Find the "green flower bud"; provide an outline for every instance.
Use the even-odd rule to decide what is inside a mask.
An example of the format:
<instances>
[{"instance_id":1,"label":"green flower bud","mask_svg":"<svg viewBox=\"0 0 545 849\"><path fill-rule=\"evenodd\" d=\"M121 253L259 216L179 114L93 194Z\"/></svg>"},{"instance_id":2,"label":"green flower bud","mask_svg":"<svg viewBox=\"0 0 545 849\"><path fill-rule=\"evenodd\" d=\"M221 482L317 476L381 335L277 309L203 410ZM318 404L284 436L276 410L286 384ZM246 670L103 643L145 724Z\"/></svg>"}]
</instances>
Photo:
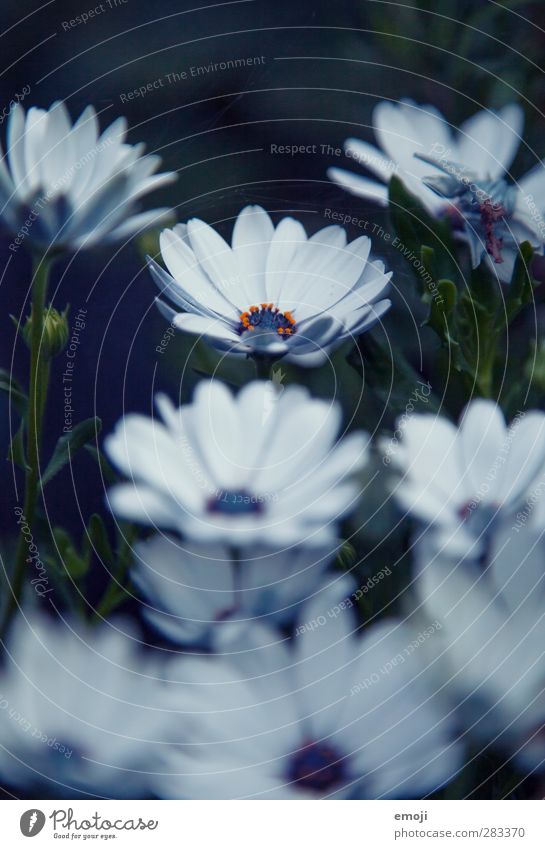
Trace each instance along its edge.
<instances>
[{"instance_id":1,"label":"green flower bud","mask_svg":"<svg viewBox=\"0 0 545 849\"><path fill-rule=\"evenodd\" d=\"M68 314L68 307L61 313L51 306L44 310L43 329L40 348L41 355L46 359L51 359L58 355L64 351L68 342L69 337ZM32 310L30 315L27 319L22 329L22 335L29 349L31 344L32 322Z\"/></svg>"}]
</instances>

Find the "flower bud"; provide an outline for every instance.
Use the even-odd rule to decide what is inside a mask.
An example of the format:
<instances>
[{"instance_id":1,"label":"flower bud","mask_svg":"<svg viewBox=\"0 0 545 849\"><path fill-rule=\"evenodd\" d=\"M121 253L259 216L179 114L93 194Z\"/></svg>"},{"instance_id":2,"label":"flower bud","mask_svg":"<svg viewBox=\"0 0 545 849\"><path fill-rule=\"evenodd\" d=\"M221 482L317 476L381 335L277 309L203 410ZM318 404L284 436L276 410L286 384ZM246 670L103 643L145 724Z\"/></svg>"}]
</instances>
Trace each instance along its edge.
<instances>
[{"instance_id":1,"label":"flower bud","mask_svg":"<svg viewBox=\"0 0 545 849\"><path fill-rule=\"evenodd\" d=\"M41 355L46 359L51 359L58 355L64 351L68 342L69 337L68 316L68 307L61 313L51 306L44 311L43 324L43 329L41 338L40 349ZM31 344L32 322L32 310L30 315L27 319L22 329L23 337L29 349Z\"/></svg>"}]
</instances>

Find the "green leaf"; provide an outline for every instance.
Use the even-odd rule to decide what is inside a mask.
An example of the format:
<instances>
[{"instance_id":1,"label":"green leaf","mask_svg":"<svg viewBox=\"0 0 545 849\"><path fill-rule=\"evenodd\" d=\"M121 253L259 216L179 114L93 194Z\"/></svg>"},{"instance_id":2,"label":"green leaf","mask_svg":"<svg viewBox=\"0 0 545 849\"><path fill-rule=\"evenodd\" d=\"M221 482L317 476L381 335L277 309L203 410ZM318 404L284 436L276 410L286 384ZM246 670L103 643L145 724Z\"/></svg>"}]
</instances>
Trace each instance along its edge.
<instances>
[{"instance_id":1,"label":"green leaf","mask_svg":"<svg viewBox=\"0 0 545 849\"><path fill-rule=\"evenodd\" d=\"M93 445L85 444L85 450L91 455L98 465L106 483L111 484L115 484L119 479L118 475L103 453Z\"/></svg>"},{"instance_id":2,"label":"green leaf","mask_svg":"<svg viewBox=\"0 0 545 849\"><path fill-rule=\"evenodd\" d=\"M520 311L525 306L533 300L533 288L532 277L530 267L533 255L533 249L530 243L526 241L520 245L518 254L506 299L506 314L507 322L510 323ZM505 320L502 314L499 321Z\"/></svg>"},{"instance_id":3,"label":"green leaf","mask_svg":"<svg viewBox=\"0 0 545 849\"><path fill-rule=\"evenodd\" d=\"M436 262L436 255L434 249L424 244L421 249L421 265L424 272L422 279L424 290L422 297L423 302L429 305L428 314L422 325L433 329L445 347L452 348L458 348L455 329L455 310L458 298L458 293L455 283L448 279L437 279ZM456 359L460 353L456 350L452 352L453 366L457 367Z\"/></svg>"},{"instance_id":4,"label":"green leaf","mask_svg":"<svg viewBox=\"0 0 545 849\"><path fill-rule=\"evenodd\" d=\"M435 293L430 302L429 312L424 324L432 328L436 333L444 344L448 346L458 346L458 341L453 337L454 315L454 311L456 307L458 296L457 290L455 284L451 281L447 279L442 279L437 282Z\"/></svg>"},{"instance_id":5,"label":"green leaf","mask_svg":"<svg viewBox=\"0 0 545 849\"><path fill-rule=\"evenodd\" d=\"M497 326L498 305L499 301L497 292L484 269L479 268L473 272L470 291L464 291L460 298L457 320L457 337L461 347L463 356L463 367L475 380L475 392L485 397L492 397L495 363L499 350L499 330Z\"/></svg>"},{"instance_id":6,"label":"green leaf","mask_svg":"<svg viewBox=\"0 0 545 849\"><path fill-rule=\"evenodd\" d=\"M29 471L30 468L26 461L24 441L24 435L25 429L24 422L21 423L9 446L7 459L11 461L24 471Z\"/></svg>"},{"instance_id":7,"label":"green leaf","mask_svg":"<svg viewBox=\"0 0 545 849\"><path fill-rule=\"evenodd\" d=\"M346 540L342 544L337 554L336 562L342 569L346 570L350 569L356 562L357 558L357 553L355 548L350 542Z\"/></svg>"},{"instance_id":8,"label":"green leaf","mask_svg":"<svg viewBox=\"0 0 545 849\"><path fill-rule=\"evenodd\" d=\"M71 538L67 531L59 527L53 528L53 537L61 563L64 568L64 573L75 579L79 579L85 576L89 567L89 558L79 555Z\"/></svg>"},{"instance_id":9,"label":"green leaf","mask_svg":"<svg viewBox=\"0 0 545 849\"><path fill-rule=\"evenodd\" d=\"M0 369L0 390L6 393L9 397L12 403L21 416L26 416L28 405L28 397L21 387L16 379L5 369Z\"/></svg>"},{"instance_id":10,"label":"green leaf","mask_svg":"<svg viewBox=\"0 0 545 849\"><path fill-rule=\"evenodd\" d=\"M430 219L428 213L418 199L406 189L402 181L395 174L391 179L389 185L389 210L391 219L398 237L407 249L413 252L415 256L419 255L421 242L420 235L423 228L430 227Z\"/></svg>"},{"instance_id":11,"label":"green leaf","mask_svg":"<svg viewBox=\"0 0 545 849\"><path fill-rule=\"evenodd\" d=\"M99 514L93 514L90 518L87 530L88 538L98 556L103 563L112 566L115 561L114 555L111 548L106 528L102 519Z\"/></svg>"},{"instance_id":12,"label":"green leaf","mask_svg":"<svg viewBox=\"0 0 545 849\"><path fill-rule=\"evenodd\" d=\"M102 423L98 417L93 417L82 422L75 426L71 432L60 437L58 441L52 456L42 477L41 484L42 488L68 463L77 451L83 447L89 442L94 439L101 429Z\"/></svg>"},{"instance_id":13,"label":"green leaf","mask_svg":"<svg viewBox=\"0 0 545 849\"><path fill-rule=\"evenodd\" d=\"M433 248L427 245L422 245L420 252L422 286L422 300L429 304L434 298L437 276L437 271L435 267L435 252Z\"/></svg>"},{"instance_id":14,"label":"green leaf","mask_svg":"<svg viewBox=\"0 0 545 849\"><path fill-rule=\"evenodd\" d=\"M133 596L125 587L115 587L99 604L96 609L96 613L99 618L106 618L118 607Z\"/></svg>"},{"instance_id":15,"label":"green leaf","mask_svg":"<svg viewBox=\"0 0 545 849\"><path fill-rule=\"evenodd\" d=\"M53 527L53 537L58 553L62 556L67 547L74 545L68 532L64 528L60 527Z\"/></svg>"},{"instance_id":16,"label":"green leaf","mask_svg":"<svg viewBox=\"0 0 545 849\"><path fill-rule=\"evenodd\" d=\"M431 216L417 197L408 191L400 179L394 175L389 182L389 212L397 237L390 243L409 263L417 280L420 292L425 292L422 283L423 268L421 260L421 245L430 246L428 250L434 250L434 278L442 277L458 280L459 274L451 231L451 226L447 218L438 219Z\"/></svg>"},{"instance_id":17,"label":"green leaf","mask_svg":"<svg viewBox=\"0 0 545 849\"><path fill-rule=\"evenodd\" d=\"M385 347L369 332L359 338L358 343L347 357L347 362L358 372L380 400L394 417L406 410L408 404L422 405L423 410L437 412L440 408L439 399L432 393L430 384L411 365L400 350Z\"/></svg>"}]
</instances>

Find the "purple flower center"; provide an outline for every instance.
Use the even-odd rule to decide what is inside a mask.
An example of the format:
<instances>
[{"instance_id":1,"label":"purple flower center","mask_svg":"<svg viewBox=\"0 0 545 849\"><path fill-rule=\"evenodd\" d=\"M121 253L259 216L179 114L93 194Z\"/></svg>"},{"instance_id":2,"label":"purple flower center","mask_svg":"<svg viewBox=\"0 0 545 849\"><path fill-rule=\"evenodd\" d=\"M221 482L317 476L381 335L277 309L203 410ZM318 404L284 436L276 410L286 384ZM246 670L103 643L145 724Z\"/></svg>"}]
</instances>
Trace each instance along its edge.
<instances>
[{"instance_id":1,"label":"purple flower center","mask_svg":"<svg viewBox=\"0 0 545 849\"><path fill-rule=\"evenodd\" d=\"M481 221L484 228L486 247L487 252L497 264L503 263L503 258L501 252L504 240L495 233L495 225L505 217L507 213L501 203L494 202L489 197L481 203L479 208L481 217Z\"/></svg>"},{"instance_id":2,"label":"purple flower center","mask_svg":"<svg viewBox=\"0 0 545 849\"><path fill-rule=\"evenodd\" d=\"M290 336L296 332L296 323L290 311L282 312L271 303L265 304L259 306L250 306L248 311L241 313L238 331L241 335L247 331L272 331L281 336Z\"/></svg>"},{"instance_id":3,"label":"purple flower center","mask_svg":"<svg viewBox=\"0 0 545 849\"><path fill-rule=\"evenodd\" d=\"M346 759L342 756L329 744L310 741L305 745L292 757L288 771L288 778L303 788L316 794L323 795L342 783L346 778Z\"/></svg>"},{"instance_id":4,"label":"purple flower center","mask_svg":"<svg viewBox=\"0 0 545 849\"><path fill-rule=\"evenodd\" d=\"M229 515L248 515L261 513L263 509L263 497L252 494L244 490L236 491L223 491L209 499L207 506L208 511L212 513L219 513Z\"/></svg>"}]
</instances>

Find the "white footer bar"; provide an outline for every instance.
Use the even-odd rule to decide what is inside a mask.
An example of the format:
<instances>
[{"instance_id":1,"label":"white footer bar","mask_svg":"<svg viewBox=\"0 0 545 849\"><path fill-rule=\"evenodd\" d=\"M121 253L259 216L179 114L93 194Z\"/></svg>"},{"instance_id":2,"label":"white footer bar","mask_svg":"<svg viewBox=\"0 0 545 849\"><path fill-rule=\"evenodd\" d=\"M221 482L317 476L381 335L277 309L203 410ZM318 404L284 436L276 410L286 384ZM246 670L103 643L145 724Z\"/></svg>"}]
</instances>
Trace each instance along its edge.
<instances>
[{"instance_id":1,"label":"white footer bar","mask_svg":"<svg viewBox=\"0 0 545 849\"><path fill-rule=\"evenodd\" d=\"M7 848L34 845L40 847L76 845L140 846L160 847L164 849L215 849L221 847L240 849L295 849L300 845L320 849L344 846L365 849L402 848L429 849L455 847L519 847L523 849L544 849L544 801L439 801L429 802L377 801L338 802L242 801L46 801L6 801L0 804L0 823L1 845ZM36 837L36 844L28 844L31 837Z\"/></svg>"}]
</instances>

